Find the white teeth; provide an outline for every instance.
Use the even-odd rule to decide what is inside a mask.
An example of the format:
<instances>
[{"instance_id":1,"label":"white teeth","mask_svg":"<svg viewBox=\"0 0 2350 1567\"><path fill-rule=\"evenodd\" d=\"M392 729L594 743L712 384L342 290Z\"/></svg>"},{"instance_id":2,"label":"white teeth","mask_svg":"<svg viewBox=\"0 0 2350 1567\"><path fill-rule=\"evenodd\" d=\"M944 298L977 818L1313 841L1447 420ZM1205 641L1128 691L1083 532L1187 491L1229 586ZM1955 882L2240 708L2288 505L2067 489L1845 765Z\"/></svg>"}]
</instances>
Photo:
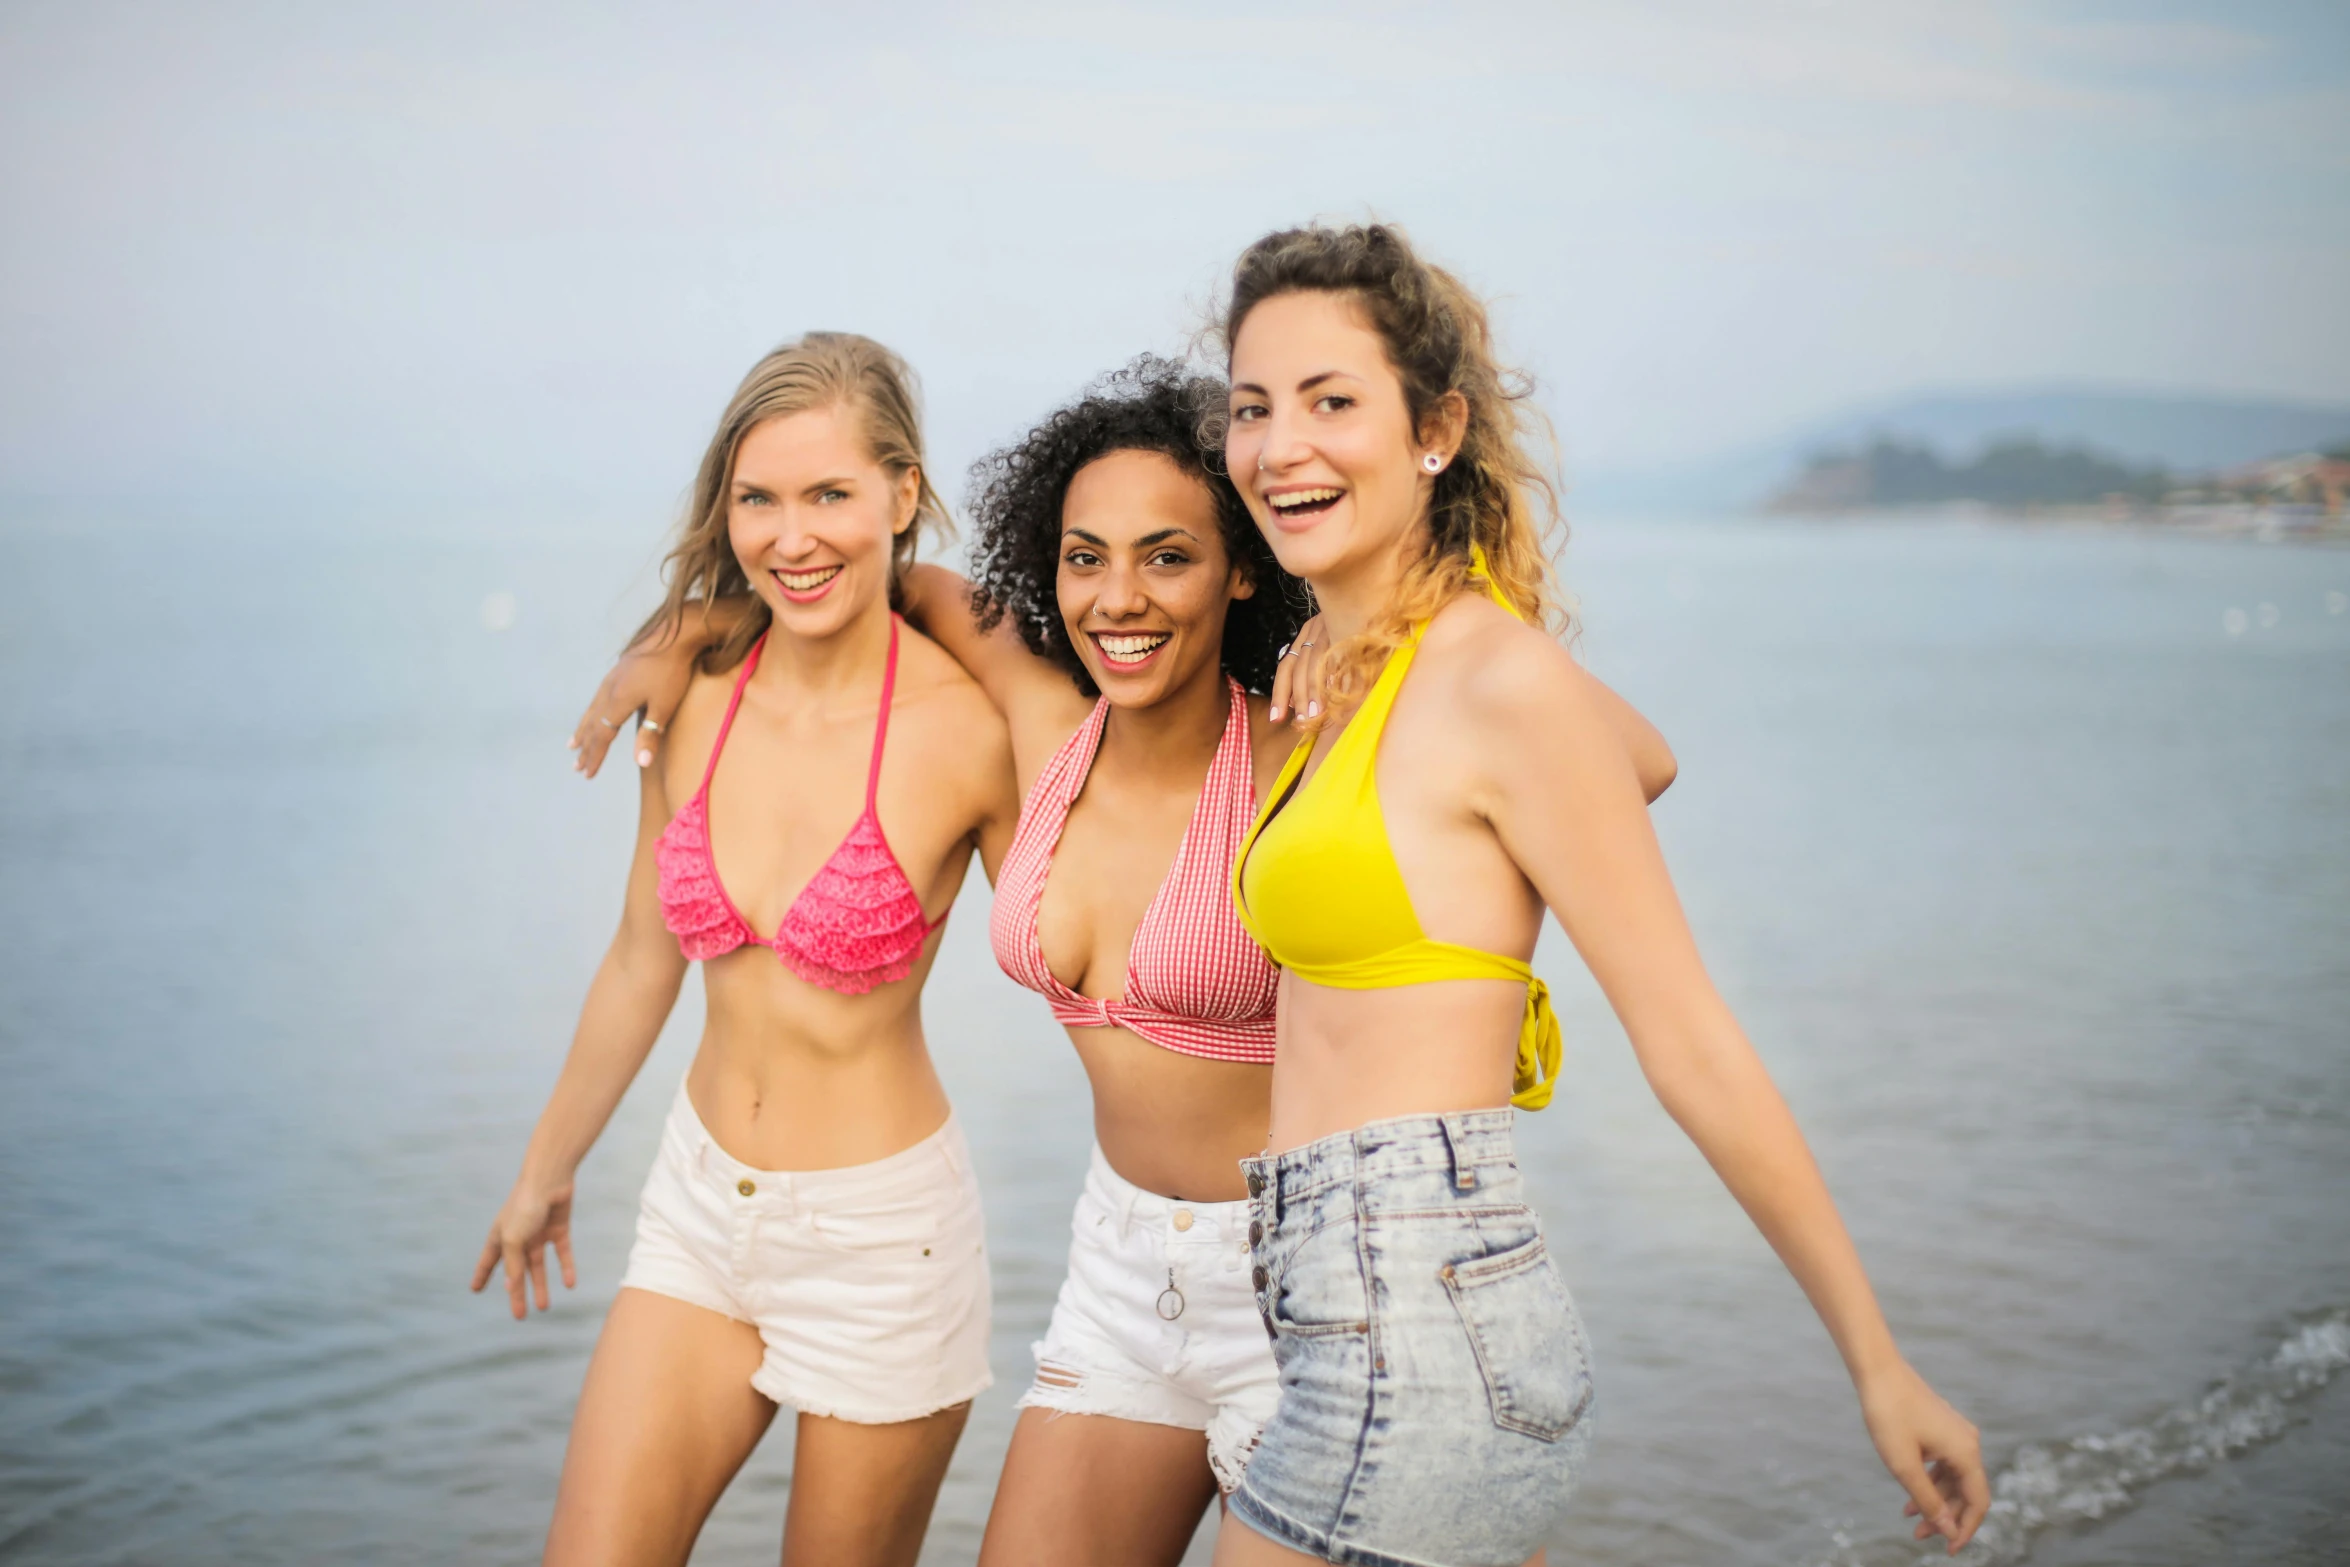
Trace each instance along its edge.
<instances>
[{"instance_id":1,"label":"white teeth","mask_svg":"<svg viewBox=\"0 0 2350 1567\"><path fill-rule=\"evenodd\" d=\"M1106 656L1114 660L1129 661L1138 660L1152 652L1169 640L1170 633L1120 636L1096 636L1095 641Z\"/></svg>"},{"instance_id":2,"label":"white teeth","mask_svg":"<svg viewBox=\"0 0 2350 1567\"><path fill-rule=\"evenodd\" d=\"M1295 491L1268 498L1269 504L1278 509L1285 509L1337 499L1344 492L1335 488L1322 488L1311 490Z\"/></svg>"},{"instance_id":3,"label":"white teeth","mask_svg":"<svg viewBox=\"0 0 2350 1567\"><path fill-rule=\"evenodd\" d=\"M775 574L784 586L793 591L806 591L821 585L839 572L843 568L837 564L809 571L797 573L779 570Z\"/></svg>"}]
</instances>

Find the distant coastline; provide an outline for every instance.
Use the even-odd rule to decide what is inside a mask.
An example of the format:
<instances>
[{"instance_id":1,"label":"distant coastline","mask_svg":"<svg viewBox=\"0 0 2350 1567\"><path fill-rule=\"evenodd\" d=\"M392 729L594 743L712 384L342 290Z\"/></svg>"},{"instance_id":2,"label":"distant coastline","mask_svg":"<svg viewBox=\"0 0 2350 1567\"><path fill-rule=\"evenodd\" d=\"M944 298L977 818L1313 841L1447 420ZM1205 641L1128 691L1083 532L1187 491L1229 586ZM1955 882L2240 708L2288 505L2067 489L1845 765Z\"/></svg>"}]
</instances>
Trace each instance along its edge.
<instances>
[{"instance_id":1,"label":"distant coastline","mask_svg":"<svg viewBox=\"0 0 2350 1567\"><path fill-rule=\"evenodd\" d=\"M1816 451L1799 473L1766 496L1760 509L1769 514L1823 517L1951 511L2017 521L2148 524L2206 532L2350 541L2350 439L2317 451L2293 453L2194 474L2175 474L2158 465L2134 465L2080 444L2054 445L2029 435L1995 439L1974 457L1952 462L1926 444L1880 435L1860 448Z\"/></svg>"},{"instance_id":2,"label":"distant coastline","mask_svg":"<svg viewBox=\"0 0 2350 1567\"><path fill-rule=\"evenodd\" d=\"M1685 451L1638 466L1588 469L1573 473L1570 501L1581 515L1655 516L1774 513L1833 517L1941 512L2055 522L2121 522L2287 537L2335 533L2340 523L2326 492L2342 486L2327 464L2350 456L2350 403L2079 384L2016 384L1962 389L1927 389L1851 407L1752 446L1715 452Z\"/></svg>"}]
</instances>

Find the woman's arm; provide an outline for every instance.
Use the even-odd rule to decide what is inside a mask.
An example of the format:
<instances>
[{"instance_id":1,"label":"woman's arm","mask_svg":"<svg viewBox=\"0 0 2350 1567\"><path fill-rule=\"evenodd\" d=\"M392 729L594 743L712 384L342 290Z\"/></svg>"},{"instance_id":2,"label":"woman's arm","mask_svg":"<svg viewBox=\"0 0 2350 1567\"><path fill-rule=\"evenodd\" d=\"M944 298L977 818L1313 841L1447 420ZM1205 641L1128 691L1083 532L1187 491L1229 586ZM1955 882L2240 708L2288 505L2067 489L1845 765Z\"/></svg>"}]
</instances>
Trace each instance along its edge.
<instances>
[{"instance_id":1,"label":"woman's arm","mask_svg":"<svg viewBox=\"0 0 2350 1567\"><path fill-rule=\"evenodd\" d=\"M996 885L1002 864L1012 842L1021 813L1022 799L1015 780L1013 753L1007 733L991 745L985 771L988 779L987 804L975 840L984 875L992 887Z\"/></svg>"},{"instance_id":2,"label":"woman's arm","mask_svg":"<svg viewBox=\"0 0 2350 1567\"><path fill-rule=\"evenodd\" d=\"M916 563L900 581L906 621L931 638L975 678L997 710L1018 725L1038 721L1070 727L1082 721L1088 706L1064 671L1029 650L1007 620L986 632L979 630L968 581L946 567ZM754 602L749 594L740 594L689 606L684 623L673 636L657 630L629 647L605 676L569 740L577 770L592 779L630 714L643 714L635 754L639 768L649 768L690 682L698 655L726 638Z\"/></svg>"},{"instance_id":3,"label":"woman's arm","mask_svg":"<svg viewBox=\"0 0 2350 1567\"><path fill-rule=\"evenodd\" d=\"M590 779L597 774L608 750L631 715L642 715L636 752L639 768L650 768L668 728L691 683L697 658L706 650L724 641L756 602L748 592L689 603L677 629L657 626L627 648L601 683L567 743L576 754L574 768Z\"/></svg>"},{"instance_id":4,"label":"woman's arm","mask_svg":"<svg viewBox=\"0 0 2350 1567\"><path fill-rule=\"evenodd\" d=\"M1661 732L1647 718L1610 687L1585 671L1607 728L1621 742L1629 758L1645 803L1653 804L1677 778L1677 760Z\"/></svg>"},{"instance_id":5,"label":"woman's arm","mask_svg":"<svg viewBox=\"0 0 2350 1567\"><path fill-rule=\"evenodd\" d=\"M1592 676L1588 684L1597 696L1608 729L1620 740L1630 758L1646 803L1653 803L1677 778L1677 760L1660 731L1619 694ZM1326 640L1324 620L1318 614L1303 625L1288 653L1280 661L1270 689L1269 717L1276 723L1287 717L1294 723L1319 716Z\"/></svg>"},{"instance_id":6,"label":"woman's arm","mask_svg":"<svg viewBox=\"0 0 2350 1567\"><path fill-rule=\"evenodd\" d=\"M1065 671L1027 648L1007 616L989 631L980 630L970 583L957 572L932 564L913 564L900 581L905 620L941 646L979 684L991 703L1016 729L1043 716L1055 721L1073 711L1081 723L1089 706Z\"/></svg>"},{"instance_id":7,"label":"woman's arm","mask_svg":"<svg viewBox=\"0 0 2350 1567\"><path fill-rule=\"evenodd\" d=\"M1699 1148L1805 1291L1835 1342L1855 1383L1872 1440L1924 1519L1956 1548L1972 1536L1990 1502L1976 1433L1901 1357L1855 1250L1793 1116L1702 965L1645 809L1641 780L1623 745L1605 743L1622 721L1604 688L1548 640L1511 636L1465 680L1465 711L1481 738L1482 812L1567 932L1627 1030L1647 1080L1663 1106Z\"/></svg>"},{"instance_id":8,"label":"woman's arm","mask_svg":"<svg viewBox=\"0 0 2350 1567\"><path fill-rule=\"evenodd\" d=\"M649 768L641 776L640 826L620 926L590 986L568 1055L526 1150L519 1177L492 1225L470 1285L478 1293L503 1262L511 1311L518 1320L527 1315L526 1272L541 1311L550 1307L544 1248L554 1245L566 1288L576 1286L570 1239L570 1213L576 1168L605 1125L657 1039L677 997L687 965L675 938L666 930L658 902L655 848L668 816L660 773Z\"/></svg>"}]
</instances>

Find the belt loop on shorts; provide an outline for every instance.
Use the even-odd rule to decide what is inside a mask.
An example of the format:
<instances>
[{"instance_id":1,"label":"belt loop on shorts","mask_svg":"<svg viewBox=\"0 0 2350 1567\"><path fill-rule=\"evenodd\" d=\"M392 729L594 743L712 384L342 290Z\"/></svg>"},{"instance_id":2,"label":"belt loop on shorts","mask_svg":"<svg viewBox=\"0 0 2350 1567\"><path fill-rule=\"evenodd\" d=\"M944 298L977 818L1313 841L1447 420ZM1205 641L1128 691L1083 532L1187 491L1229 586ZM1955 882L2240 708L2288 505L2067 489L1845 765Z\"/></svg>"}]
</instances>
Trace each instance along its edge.
<instances>
[{"instance_id":1,"label":"belt loop on shorts","mask_svg":"<svg viewBox=\"0 0 2350 1567\"><path fill-rule=\"evenodd\" d=\"M1461 1116L1455 1112L1439 1114L1438 1120L1446 1145L1453 1188L1456 1194L1465 1194L1475 1189L1477 1181L1472 1161L1464 1152L1465 1129L1460 1125Z\"/></svg>"}]
</instances>

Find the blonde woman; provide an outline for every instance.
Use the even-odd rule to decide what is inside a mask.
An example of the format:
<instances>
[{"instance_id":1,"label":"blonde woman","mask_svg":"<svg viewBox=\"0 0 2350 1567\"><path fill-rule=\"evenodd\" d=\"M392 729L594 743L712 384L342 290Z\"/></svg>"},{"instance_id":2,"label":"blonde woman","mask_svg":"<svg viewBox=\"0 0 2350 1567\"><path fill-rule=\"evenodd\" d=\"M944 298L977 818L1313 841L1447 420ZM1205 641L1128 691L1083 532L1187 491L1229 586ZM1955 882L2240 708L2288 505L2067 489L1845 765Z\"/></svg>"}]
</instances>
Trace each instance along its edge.
<instances>
[{"instance_id":1,"label":"blonde woman","mask_svg":"<svg viewBox=\"0 0 2350 1567\"><path fill-rule=\"evenodd\" d=\"M1518 1182L1511 1107L1545 1103L1558 1062L1557 1024L1528 963L1545 910L1555 914L1622 1020L1650 1083L1802 1285L1844 1357L1874 1444L1929 1530L1963 1545L1989 1503L1975 1432L1902 1358L1799 1130L1699 960L1601 691L1550 634L1541 473L1520 448L1517 390L1495 361L1478 301L1388 227L1278 232L1240 257L1222 330L1232 380L1223 436L1227 467L1281 566L1313 587L1329 652L1325 717L1279 775L1239 857L1233 885L1239 914L1282 968L1268 1153L1243 1162L1254 1207L1252 1278L1279 1364L1280 1401L1237 1491L1216 1558L1225 1567L1306 1560L1511 1567L1538 1556L1583 1466L1592 1389L1584 1331Z\"/></svg>"},{"instance_id":2,"label":"blonde woman","mask_svg":"<svg viewBox=\"0 0 2350 1567\"><path fill-rule=\"evenodd\" d=\"M704 1518L783 1404L797 1409L797 1442L782 1556L786 1563L912 1564L972 1398L988 1384L989 1295L979 1200L966 1147L926 1050L918 1001L949 908L975 849L992 877L1019 809L1004 724L972 679L891 610L920 526L946 520L926 477L910 372L892 353L863 337L823 332L783 346L754 367L735 394L704 457L658 619L674 626L693 602L747 592L753 608L700 663L660 765L642 771L640 820L619 929L592 984L570 1052L475 1269L478 1291L502 1262L512 1312L549 1305L544 1250L551 1245L570 1285L572 1175L634 1077L672 1008L689 961L702 963L708 1017L643 1193L635 1249L588 1367L545 1551L549 1563L684 1563Z\"/></svg>"}]
</instances>

